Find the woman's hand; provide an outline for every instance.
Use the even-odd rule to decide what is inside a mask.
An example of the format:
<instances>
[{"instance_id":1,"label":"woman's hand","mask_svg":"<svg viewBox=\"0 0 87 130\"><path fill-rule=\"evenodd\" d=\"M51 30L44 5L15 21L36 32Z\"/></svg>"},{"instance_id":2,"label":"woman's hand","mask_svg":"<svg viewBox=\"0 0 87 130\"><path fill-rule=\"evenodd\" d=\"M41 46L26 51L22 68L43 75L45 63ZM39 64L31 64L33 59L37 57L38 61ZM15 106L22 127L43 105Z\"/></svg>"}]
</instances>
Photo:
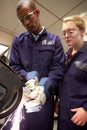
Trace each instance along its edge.
<instances>
[{"instance_id":1,"label":"woman's hand","mask_svg":"<svg viewBox=\"0 0 87 130\"><path fill-rule=\"evenodd\" d=\"M85 110L83 109L85 108L79 107L81 108L77 108L71 109L71 111L76 113L74 115L71 119L71 121L77 125L82 126L84 126L87 121L87 111Z\"/></svg>"}]
</instances>

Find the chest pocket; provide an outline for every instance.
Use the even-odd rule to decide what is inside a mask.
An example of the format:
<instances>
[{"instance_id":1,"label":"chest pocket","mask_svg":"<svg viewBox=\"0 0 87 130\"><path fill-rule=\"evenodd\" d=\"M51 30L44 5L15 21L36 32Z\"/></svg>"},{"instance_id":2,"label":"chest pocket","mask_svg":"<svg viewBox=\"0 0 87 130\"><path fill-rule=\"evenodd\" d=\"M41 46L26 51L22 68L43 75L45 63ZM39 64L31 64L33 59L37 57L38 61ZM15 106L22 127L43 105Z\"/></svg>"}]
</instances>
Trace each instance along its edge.
<instances>
[{"instance_id":1,"label":"chest pocket","mask_svg":"<svg viewBox=\"0 0 87 130\"><path fill-rule=\"evenodd\" d=\"M43 65L48 65L48 66L52 64L55 50L54 46L50 45L49 46L47 45L43 45L43 46L39 48L39 58L42 62Z\"/></svg>"},{"instance_id":2,"label":"chest pocket","mask_svg":"<svg viewBox=\"0 0 87 130\"><path fill-rule=\"evenodd\" d=\"M82 62L78 61L77 61L73 63L75 64L74 65L75 67L77 72L75 76L76 79L80 81L87 82L87 63Z\"/></svg>"}]
</instances>

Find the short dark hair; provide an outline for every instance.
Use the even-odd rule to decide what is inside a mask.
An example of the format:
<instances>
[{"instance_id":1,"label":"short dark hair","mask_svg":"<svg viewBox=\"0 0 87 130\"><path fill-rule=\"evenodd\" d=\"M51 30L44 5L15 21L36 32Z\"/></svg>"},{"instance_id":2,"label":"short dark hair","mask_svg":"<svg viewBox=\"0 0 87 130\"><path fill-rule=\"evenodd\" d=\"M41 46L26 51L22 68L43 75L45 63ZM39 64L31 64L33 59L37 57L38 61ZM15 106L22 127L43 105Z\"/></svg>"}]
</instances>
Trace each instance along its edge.
<instances>
[{"instance_id":1,"label":"short dark hair","mask_svg":"<svg viewBox=\"0 0 87 130\"><path fill-rule=\"evenodd\" d=\"M17 5L17 7L16 11L19 11L20 9L24 4L29 6L32 10L35 10L36 8L35 2L32 0L20 0Z\"/></svg>"}]
</instances>

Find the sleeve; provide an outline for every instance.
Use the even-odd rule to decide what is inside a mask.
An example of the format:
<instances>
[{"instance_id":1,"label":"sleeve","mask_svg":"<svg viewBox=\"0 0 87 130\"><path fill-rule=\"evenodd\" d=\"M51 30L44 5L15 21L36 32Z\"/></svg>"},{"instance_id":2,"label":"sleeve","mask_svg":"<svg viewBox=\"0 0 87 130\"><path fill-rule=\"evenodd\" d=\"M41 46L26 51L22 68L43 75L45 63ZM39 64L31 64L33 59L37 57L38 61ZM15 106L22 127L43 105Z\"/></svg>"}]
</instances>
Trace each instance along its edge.
<instances>
[{"instance_id":1,"label":"sleeve","mask_svg":"<svg viewBox=\"0 0 87 130\"><path fill-rule=\"evenodd\" d=\"M83 106L83 107L87 112L87 104L86 102Z\"/></svg>"},{"instance_id":2,"label":"sleeve","mask_svg":"<svg viewBox=\"0 0 87 130\"><path fill-rule=\"evenodd\" d=\"M65 65L65 57L64 50L60 39L57 35L56 37L55 42L55 51L53 59L53 63L50 68L50 70L48 76L49 78L52 82L54 86L59 84L58 83L58 81L59 83L63 76L64 67Z\"/></svg>"},{"instance_id":3,"label":"sleeve","mask_svg":"<svg viewBox=\"0 0 87 130\"><path fill-rule=\"evenodd\" d=\"M46 86L49 88L46 88L46 93L47 95L47 90L50 91L48 92L52 94L50 95L58 95L58 89L60 84L63 77L65 62L65 56L64 51L60 38L57 36L56 35L55 42L55 52L53 56L53 64L50 66L48 76L46 80L47 83L47 80L49 85Z\"/></svg>"},{"instance_id":4,"label":"sleeve","mask_svg":"<svg viewBox=\"0 0 87 130\"><path fill-rule=\"evenodd\" d=\"M18 44L19 44L18 38L19 37L15 36L14 40L13 40L10 52L10 59L9 66L15 71L16 71L24 80L27 73L23 68L22 64L21 63L20 57L19 48Z\"/></svg>"}]
</instances>

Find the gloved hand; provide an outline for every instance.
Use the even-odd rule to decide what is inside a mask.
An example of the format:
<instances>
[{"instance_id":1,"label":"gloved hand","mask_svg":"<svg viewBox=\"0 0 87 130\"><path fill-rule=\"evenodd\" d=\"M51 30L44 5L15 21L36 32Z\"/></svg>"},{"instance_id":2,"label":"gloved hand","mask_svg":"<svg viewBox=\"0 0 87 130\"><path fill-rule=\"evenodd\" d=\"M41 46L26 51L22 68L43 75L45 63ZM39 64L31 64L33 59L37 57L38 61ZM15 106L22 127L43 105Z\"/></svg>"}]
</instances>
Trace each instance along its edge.
<instances>
[{"instance_id":1,"label":"gloved hand","mask_svg":"<svg viewBox=\"0 0 87 130\"><path fill-rule=\"evenodd\" d=\"M26 77L27 81L25 84L25 87L29 89L30 91L34 90L37 85L38 85L39 77L39 73L36 71L30 71L32 72L28 72Z\"/></svg>"},{"instance_id":2,"label":"gloved hand","mask_svg":"<svg viewBox=\"0 0 87 130\"><path fill-rule=\"evenodd\" d=\"M38 93L36 97L35 99L34 97L34 99L27 102L24 102L25 108L27 113L36 112L40 111L43 107L43 105L44 105L46 101L46 97L44 93L44 87L42 86L36 86L35 90L34 89L31 93L35 94L34 93L34 91L37 89L38 89ZM30 95L29 94L29 96L30 96Z\"/></svg>"},{"instance_id":3,"label":"gloved hand","mask_svg":"<svg viewBox=\"0 0 87 130\"><path fill-rule=\"evenodd\" d=\"M25 88L24 86L23 89L24 96L27 100L28 102L28 98L30 102L30 99L33 99L37 97L38 92L38 88L36 86L38 85L39 77L39 73L36 71L31 71L30 73L29 71L26 77L27 81L25 84Z\"/></svg>"},{"instance_id":4,"label":"gloved hand","mask_svg":"<svg viewBox=\"0 0 87 130\"><path fill-rule=\"evenodd\" d=\"M36 97L34 102L36 102L42 106L45 104L46 100L46 96L44 92L44 86L37 86L39 89L37 97Z\"/></svg>"},{"instance_id":5,"label":"gloved hand","mask_svg":"<svg viewBox=\"0 0 87 130\"><path fill-rule=\"evenodd\" d=\"M36 98L35 97L35 102L39 102L37 103L40 104L43 106L45 103L47 98L51 96L50 95L49 91L52 85L52 82L48 79L50 78L43 77L45 78L42 78L39 82L37 87L39 88L39 92Z\"/></svg>"},{"instance_id":6,"label":"gloved hand","mask_svg":"<svg viewBox=\"0 0 87 130\"><path fill-rule=\"evenodd\" d=\"M47 78L42 78L38 84L38 86L35 86L34 90L32 90L32 91L29 95L28 93L29 98L33 99L32 100L28 100L30 101L24 103L26 110L27 113L40 111L45 103L47 98L50 96L49 92L49 88L50 88L52 84L50 80Z\"/></svg>"}]
</instances>

